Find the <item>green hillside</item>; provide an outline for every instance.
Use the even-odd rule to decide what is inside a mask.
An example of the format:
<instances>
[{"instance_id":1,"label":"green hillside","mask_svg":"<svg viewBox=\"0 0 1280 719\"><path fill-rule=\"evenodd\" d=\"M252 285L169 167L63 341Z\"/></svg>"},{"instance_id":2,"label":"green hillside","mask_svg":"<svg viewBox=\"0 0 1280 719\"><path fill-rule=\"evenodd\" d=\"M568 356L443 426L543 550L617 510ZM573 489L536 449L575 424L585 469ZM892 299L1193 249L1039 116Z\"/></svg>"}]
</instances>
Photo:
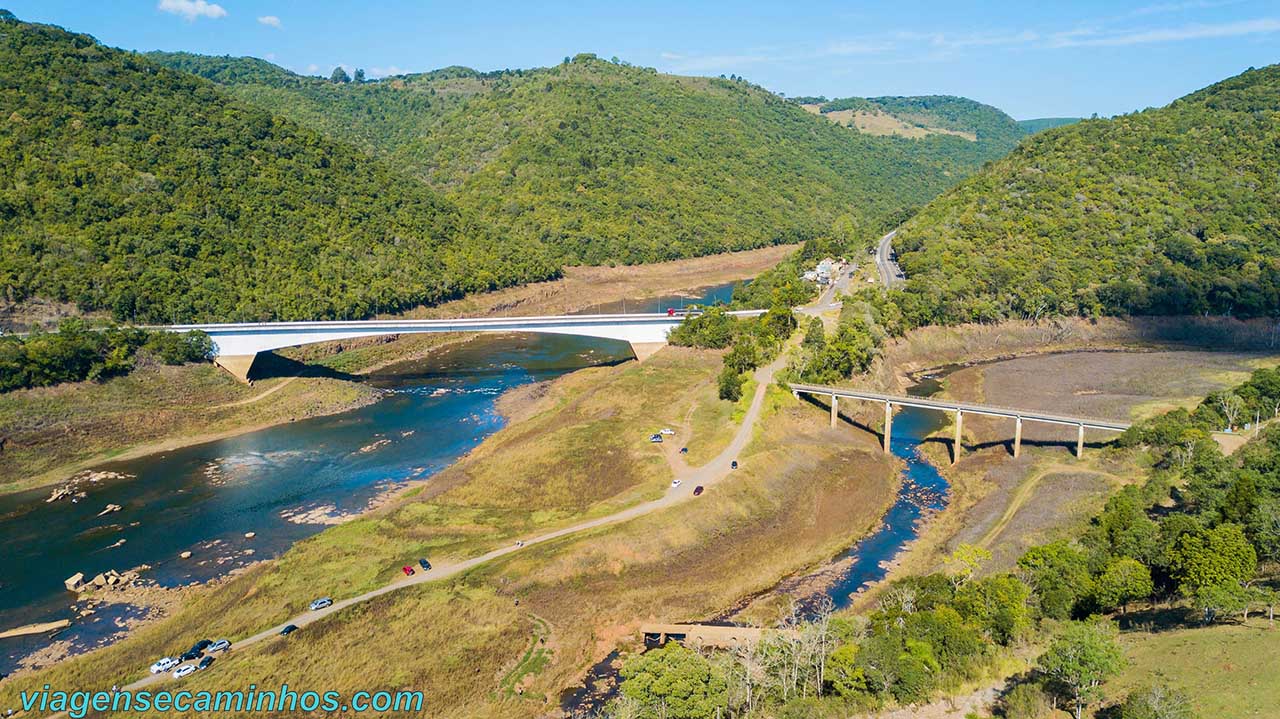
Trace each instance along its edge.
<instances>
[{"instance_id":1,"label":"green hillside","mask_svg":"<svg viewBox=\"0 0 1280 719\"><path fill-rule=\"evenodd\" d=\"M1018 122L997 108L963 97L939 95L935 96L890 96L865 98L859 97L841 98L822 102L818 110L825 115L844 111L884 113L913 126L973 134L978 144L992 148L998 153L989 159L994 159L1009 151L1020 140L1024 133Z\"/></svg>"},{"instance_id":2,"label":"green hillside","mask_svg":"<svg viewBox=\"0 0 1280 719\"><path fill-rule=\"evenodd\" d=\"M868 237L909 208L922 204L1013 145L996 150L949 135L916 140L858 135L817 119L799 107L742 80L682 77L580 55L554 67L482 73L460 67L363 83L343 83L292 74L251 59L152 54L157 61L219 81L237 97L367 149L426 182L504 236L537 239L560 261L593 263L652 261L797 240L830 232L834 222L847 213Z\"/></svg>"},{"instance_id":3,"label":"green hillside","mask_svg":"<svg viewBox=\"0 0 1280 719\"><path fill-rule=\"evenodd\" d=\"M121 319L144 321L342 317L442 300L467 291L551 277L558 271L536 246L469 227L462 214L424 185L369 159L358 150L228 97L214 84L51 26L22 23L6 12L0 16L0 180L0 282L7 302L35 296L75 302L87 310L109 310Z\"/></svg>"},{"instance_id":4,"label":"green hillside","mask_svg":"<svg viewBox=\"0 0 1280 719\"><path fill-rule=\"evenodd\" d=\"M1280 65L1250 71L1187 96L1166 107L1105 120L1089 120L1031 135L1011 154L929 204L904 227L894 242L909 280L903 301L910 323L979 321L1058 314L1091 316L1104 313L1217 314L1251 317L1280 312Z\"/></svg>"},{"instance_id":5,"label":"green hillside","mask_svg":"<svg viewBox=\"0 0 1280 719\"><path fill-rule=\"evenodd\" d=\"M1084 118L1070 117L1051 117L1049 118L1037 118L1017 121L1018 125L1025 134L1033 134L1044 130L1076 123L1081 121Z\"/></svg>"}]
</instances>

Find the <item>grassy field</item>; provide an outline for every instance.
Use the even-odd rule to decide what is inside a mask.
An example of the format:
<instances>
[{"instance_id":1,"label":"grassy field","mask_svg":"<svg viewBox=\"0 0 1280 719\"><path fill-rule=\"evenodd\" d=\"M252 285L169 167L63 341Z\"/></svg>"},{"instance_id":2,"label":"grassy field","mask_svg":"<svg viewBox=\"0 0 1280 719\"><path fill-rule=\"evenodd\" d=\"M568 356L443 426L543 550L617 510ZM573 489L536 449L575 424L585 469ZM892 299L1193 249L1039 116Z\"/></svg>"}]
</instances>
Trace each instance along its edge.
<instances>
[{"instance_id":1,"label":"grassy field","mask_svg":"<svg viewBox=\"0 0 1280 719\"><path fill-rule=\"evenodd\" d=\"M1280 714L1280 683L1276 679L1276 671L1280 664L1280 629L1269 626L1265 617L1251 620L1247 625L1224 625L1153 632L1127 632L1121 636L1129 665L1122 675L1105 686L1109 701L1118 701L1136 687L1161 681L1190 695L1199 717L1243 719L1248 717L1271 718Z\"/></svg>"},{"instance_id":2,"label":"grassy field","mask_svg":"<svg viewBox=\"0 0 1280 719\"><path fill-rule=\"evenodd\" d=\"M786 575L828 558L872 527L892 497L895 481L889 460L849 430L829 430L821 414L772 389L762 428L741 458L742 470L692 502L625 523L533 547L454 579L402 590L305 628L292 638L275 640L220 660L219 671L193 677L184 687L291 684L340 690L416 687L427 691L429 716L484 717L540 716L556 704L558 694L646 619L703 619ZM198 597L167 620L143 628L125 641L37 674L13 678L0 687L0 706L8 706L17 690L48 681L60 687L92 687L140 676L155 657L184 648L197 636L242 636L291 616L316 595L347 596L392 579L399 565L425 553L439 561L475 554L524 534L616 508L654 493L670 476L659 449L633 428L687 416L700 395L694 389L720 369L716 354L669 348L645 363L590 370L557 379L529 408L526 420L503 429L452 468L383 510L304 540L283 556Z\"/></svg>"}]
</instances>

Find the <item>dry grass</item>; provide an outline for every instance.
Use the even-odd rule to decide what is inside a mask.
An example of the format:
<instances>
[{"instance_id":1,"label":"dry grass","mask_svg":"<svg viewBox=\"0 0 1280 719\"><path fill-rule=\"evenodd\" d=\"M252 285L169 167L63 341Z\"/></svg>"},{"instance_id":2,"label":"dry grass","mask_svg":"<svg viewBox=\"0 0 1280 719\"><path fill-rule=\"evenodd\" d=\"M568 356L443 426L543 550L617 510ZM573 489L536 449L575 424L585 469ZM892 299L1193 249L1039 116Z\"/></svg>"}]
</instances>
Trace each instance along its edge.
<instances>
[{"instance_id":1,"label":"dry grass","mask_svg":"<svg viewBox=\"0 0 1280 719\"><path fill-rule=\"evenodd\" d=\"M911 123L899 117L881 111L849 110L842 110L824 113L820 111L821 103L801 105L809 112L822 115L831 121L844 127L852 127L866 134L881 136L896 136L917 139L937 134L947 134L962 137L971 141L977 141L976 133L959 131Z\"/></svg>"},{"instance_id":2,"label":"dry grass","mask_svg":"<svg viewBox=\"0 0 1280 719\"><path fill-rule=\"evenodd\" d=\"M873 526L895 491L891 462L850 429L828 430L824 418L777 389L770 391L762 428L741 458L743 468L696 500L625 523L539 545L451 580L397 592L310 626L292 637L238 652L183 687L236 687L253 681L264 687L282 681L304 688L420 688L426 690L429 716L538 717L554 706L558 694L644 619L693 619L709 616L789 574L812 566L846 547ZM243 636L296 614L315 595L347 596L390 580L400 564L424 553L436 558L471 556L537 527L546 528L631 501L661 475L664 462L630 474L625 482L599 475L598 458L580 448L615 445L643 467L657 451L640 432L617 434L619 423L647 424L673 412L682 417L699 395L689 391L719 371L719 358L709 353L663 350L648 363L597 369L560 378L531 403L528 421L502 430L452 469L378 514L327 530L222 587L202 594L168 620L142 629L120 644L5 683L0 690L0 707L13 700L17 690L48 681L62 688L94 687L138 677L157 656L183 648L198 636ZM523 671L528 689L522 697L497 689L524 662L535 636L534 615L545 619L551 632L538 664ZM550 474L542 461L559 461L564 469Z\"/></svg>"}]
</instances>

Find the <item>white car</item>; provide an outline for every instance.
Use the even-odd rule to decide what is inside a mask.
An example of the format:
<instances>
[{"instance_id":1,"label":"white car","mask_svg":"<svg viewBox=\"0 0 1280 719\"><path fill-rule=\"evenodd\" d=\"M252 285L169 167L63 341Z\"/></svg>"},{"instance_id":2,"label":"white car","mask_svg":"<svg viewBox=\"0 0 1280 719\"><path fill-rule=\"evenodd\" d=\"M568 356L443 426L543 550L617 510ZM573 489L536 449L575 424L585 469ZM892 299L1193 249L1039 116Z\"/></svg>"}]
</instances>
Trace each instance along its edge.
<instances>
[{"instance_id":1,"label":"white car","mask_svg":"<svg viewBox=\"0 0 1280 719\"><path fill-rule=\"evenodd\" d=\"M229 650L231 646L230 642L224 638L216 641L205 649L206 655Z\"/></svg>"},{"instance_id":2,"label":"white car","mask_svg":"<svg viewBox=\"0 0 1280 719\"><path fill-rule=\"evenodd\" d=\"M675 488L681 485L681 479L674 479L671 484L671 488Z\"/></svg>"},{"instance_id":3,"label":"white car","mask_svg":"<svg viewBox=\"0 0 1280 719\"><path fill-rule=\"evenodd\" d=\"M181 679L195 672L197 668L195 664L186 664L179 667L173 672L173 677L176 679Z\"/></svg>"},{"instance_id":4,"label":"white car","mask_svg":"<svg viewBox=\"0 0 1280 719\"><path fill-rule=\"evenodd\" d=\"M663 443L662 434L653 434L649 438L650 443Z\"/></svg>"},{"instance_id":5,"label":"white car","mask_svg":"<svg viewBox=\"0 0 1280 719\"><path fill-rule=\"evenodd\" d=\"M149 671L153 674L160 674L171 670L180 663L176 658L170 657L165 657L152 664Z\"/></svg>"},{"instance_id":6,"label":"white car","mask_svg":"<svg viewBox=\"0 0 1280 719\"><path fill-rule=\"evenodd\" d=\"M660 430L659 434L669 436L675 435L674 429L669 428L665 428Z\"/></svg>"}]
</instances>

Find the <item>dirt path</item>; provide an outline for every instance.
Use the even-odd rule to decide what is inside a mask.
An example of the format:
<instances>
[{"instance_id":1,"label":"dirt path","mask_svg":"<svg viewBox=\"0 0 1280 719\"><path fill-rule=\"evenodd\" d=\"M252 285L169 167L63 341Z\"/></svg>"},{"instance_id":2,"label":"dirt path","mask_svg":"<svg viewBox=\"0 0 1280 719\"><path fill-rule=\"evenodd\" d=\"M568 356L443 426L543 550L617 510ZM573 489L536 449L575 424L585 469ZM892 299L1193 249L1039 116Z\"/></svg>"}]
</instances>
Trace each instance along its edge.
<instances>
[{"instance_id":1,"label":"dirt path","mask_svg":"<svg viewBox=\"0 0 1280 719\"><path fill-rule=\"evenodd\" d=\"M757 383L750 406L732 441L717 457L700 467L684 469L676 474L676 480L661 498L633 506L611 515L582 522L499 548L473 558L452 564L434 566L430 571L421 571L360 595L341 600L322 610L309 611L249 637L237 640L233 644L236 649L252 646L277 635L284 626L292 624L300 628L347 608L404 588L455 576L486 563L522 550L527 547L581 532L625 521L692 500L694 488L699 485L709 488L732 473L731 465L751 440L755 426L763 410L764 398L776 372L786 364L786 354L781 354L772 363L756 370L754 377ZM126 686L131 691L171 680L168 672L145 677Z\"/></svg>"},{"instance_id":2,"label":"dirt path","mask_svg":"<svg viewBox=\"0 0 1280 719\"><path fill-rule=\"evenodd\" d=\"M1061 472L1109 477L1114 476L1106 472L1058 463L1054 463L1047 466L1022 482L1011 494L1009 502L999 520L976 542L977 546L988 547L1006 529L1018 512L1029 500L1040 481L1047 475L1057 472Z\"/></svg>"},{"instance_id":3,"label":"dirt path","mask_svg":"<svg viewBox=\"0 0 1280 719\"><path fill-rule=\"evenodd\" d=\"M238 407L254 403L275 393L297 380L300 375L294 375L286 379L282 382L254 396L237 401L214 406L212 409L220 409Z\"/></svg>"}]
</instances>

